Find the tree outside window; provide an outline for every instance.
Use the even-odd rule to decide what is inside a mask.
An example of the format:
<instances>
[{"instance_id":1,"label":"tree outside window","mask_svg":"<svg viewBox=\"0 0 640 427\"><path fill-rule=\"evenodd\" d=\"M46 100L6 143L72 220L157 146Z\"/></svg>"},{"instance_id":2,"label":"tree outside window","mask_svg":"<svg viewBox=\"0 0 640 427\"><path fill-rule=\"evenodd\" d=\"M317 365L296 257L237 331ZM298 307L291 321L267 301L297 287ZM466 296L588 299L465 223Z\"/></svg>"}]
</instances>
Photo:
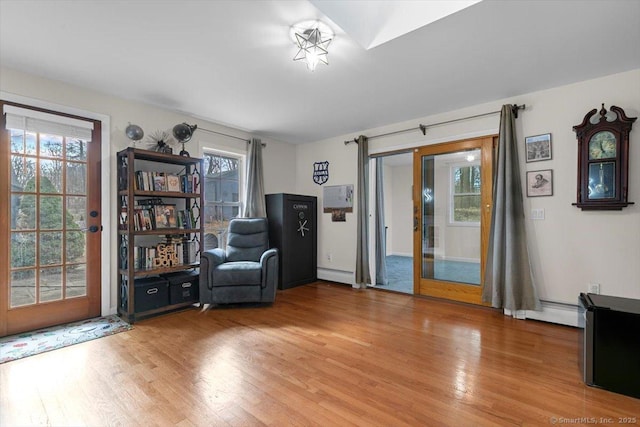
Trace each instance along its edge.
<instances>
[{"instance_id":1,"label":"tree outside window","mask_svg":"<svg viewBox=\"0 0 640 427\"><path fill-rule=\"evenodd\" d=\"M240 183L242 162L240 157L236 157L214 153L204 153L204 207L205 233L213 233L218 234L227 229L229 221L239 215L241 206L240 195Z\"/></svg>"},{"instance_id":2,"label":"tree outside window","mask_svg":"<svg viewBox=\"0 0 640 427\"><path fill-rule=\"evenodd\" d=\"M480 223L481 213L481 170L479 164L456 165L452 166L452 173L450 222L455 223L472 225L476 225Z\"/></svg>"}]
</instances>

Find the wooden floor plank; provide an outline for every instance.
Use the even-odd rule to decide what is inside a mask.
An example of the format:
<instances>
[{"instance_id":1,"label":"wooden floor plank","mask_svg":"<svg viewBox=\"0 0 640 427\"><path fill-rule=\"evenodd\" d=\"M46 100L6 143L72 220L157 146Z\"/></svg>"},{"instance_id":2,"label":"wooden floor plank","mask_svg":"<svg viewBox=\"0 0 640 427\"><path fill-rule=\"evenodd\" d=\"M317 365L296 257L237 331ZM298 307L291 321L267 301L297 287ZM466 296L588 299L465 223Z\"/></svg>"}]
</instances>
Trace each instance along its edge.
<instances>
[{"instance_id":1,"label":"wooden floor plank","mask_svg":"<svg viewBox=\"0 0 640 427\"><path fill-rule=\"evenodd\" d=\"M584 385L578 366L579 329L534 321L516 320L492 309L372 290L361 290L324 281L279 292L273 307L217 308L204 312L194 309L141 321L130 331L0 365L0 425L104 425L219 426L440 425L506 426L511 425L586 424L592 419L611 418L616 422L623 417L640 424L640 400Z\"/></svg>"}]
</instances>

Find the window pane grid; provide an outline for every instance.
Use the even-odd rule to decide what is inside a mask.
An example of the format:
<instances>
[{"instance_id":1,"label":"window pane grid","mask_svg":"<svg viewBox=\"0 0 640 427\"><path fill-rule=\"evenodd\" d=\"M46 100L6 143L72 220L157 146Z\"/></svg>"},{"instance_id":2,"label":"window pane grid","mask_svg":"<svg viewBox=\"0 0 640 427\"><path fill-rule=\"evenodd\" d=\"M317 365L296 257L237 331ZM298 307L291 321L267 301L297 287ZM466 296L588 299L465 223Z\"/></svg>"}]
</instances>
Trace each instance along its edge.
<instances>
[{"instance_id":1,"label":"window pane grid","mask_svg":"<svg viewBox=\"0 0 640 427\"><path fill-rule=\"evenodd\" d=\"M10 129L11 149L11 279L10 306L15 307L86 295L83 272L86 267L86 237L83 231L86 206L86 155L88 140L41 133L29 132L19 129ZM68 288L74 290L67 295Z\"/></svg>"}]
</instances>

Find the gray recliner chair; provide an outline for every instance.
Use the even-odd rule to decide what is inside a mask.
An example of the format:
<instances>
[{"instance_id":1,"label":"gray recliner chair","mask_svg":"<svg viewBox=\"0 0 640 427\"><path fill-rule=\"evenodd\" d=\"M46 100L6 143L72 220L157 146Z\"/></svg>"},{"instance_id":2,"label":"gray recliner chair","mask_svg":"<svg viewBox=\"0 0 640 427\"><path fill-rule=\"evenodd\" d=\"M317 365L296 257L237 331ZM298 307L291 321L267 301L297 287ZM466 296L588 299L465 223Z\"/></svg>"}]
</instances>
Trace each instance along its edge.
<instances>
[{"instance_id":1,"label":"gray recliner chair","mask_svg":"<svg viewBox=\"0 0 640 427\"><path fill-rule=\"evenodd\" d=\"M259 303L271 303L275 300L275 296L278 283L278 249L269 249L268 234L268 224L266 218L235 218L229 222L226 250L218 248L202 251L200 263L200 302L204 304Z\"/></svg>"}]
</instances>

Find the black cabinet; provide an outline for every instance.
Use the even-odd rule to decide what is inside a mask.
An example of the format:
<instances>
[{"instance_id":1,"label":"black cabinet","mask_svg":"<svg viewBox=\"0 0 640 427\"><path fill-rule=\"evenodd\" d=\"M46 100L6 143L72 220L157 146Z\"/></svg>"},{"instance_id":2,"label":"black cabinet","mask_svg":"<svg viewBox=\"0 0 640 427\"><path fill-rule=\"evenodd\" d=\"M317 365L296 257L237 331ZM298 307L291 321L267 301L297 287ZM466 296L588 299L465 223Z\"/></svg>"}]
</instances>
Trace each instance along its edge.
<instances>
[{"instance_id":1,"label":"black cabinet","mask_svg":"<svg viewBox=\"0 0 640 427\"><path fill-rule=\"evenodd\" d=\"M579 326L584 328L582 344L582 354L580 358L584 380L587 385L600 387L615 392L635 397L640 398L640 300L593 294L581 294L579 299L580 309Z\"/></svg>"},{"instance_id":2,"label":"black cabinet","mask_svg":"<svg viewBox=\"0 0 640 427\"><path fill-rule=\"evenodd\" d=\"M266 195L266 206L269 228L270 246L278 249L280 254L279 259L279 289L285 289L317 281L317 197L311 196L278 193Z\"/></svg>"}]
</instances>

